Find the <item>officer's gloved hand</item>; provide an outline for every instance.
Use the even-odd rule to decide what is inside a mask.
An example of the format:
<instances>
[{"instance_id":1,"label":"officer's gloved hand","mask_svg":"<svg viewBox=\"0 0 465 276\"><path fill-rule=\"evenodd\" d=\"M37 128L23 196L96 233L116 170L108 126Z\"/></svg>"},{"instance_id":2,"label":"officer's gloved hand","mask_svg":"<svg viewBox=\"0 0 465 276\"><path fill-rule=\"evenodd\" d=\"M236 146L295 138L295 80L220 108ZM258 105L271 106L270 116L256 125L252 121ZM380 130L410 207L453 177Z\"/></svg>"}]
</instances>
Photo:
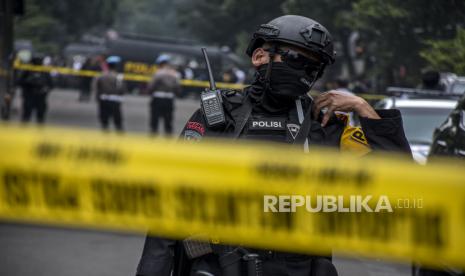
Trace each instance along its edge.
<instances>
[{"instance_id":1,"label":"officer's gloved hand","mask_svg":"<svg viewBox=\"0 0 465 276\"><path fill-rule=\"evenodd\" d=\"M329 260L325 258L314 258L313 260L312 258L311 276L338 276L337 270L330 260Z\"/></svg>"}]
</instances>

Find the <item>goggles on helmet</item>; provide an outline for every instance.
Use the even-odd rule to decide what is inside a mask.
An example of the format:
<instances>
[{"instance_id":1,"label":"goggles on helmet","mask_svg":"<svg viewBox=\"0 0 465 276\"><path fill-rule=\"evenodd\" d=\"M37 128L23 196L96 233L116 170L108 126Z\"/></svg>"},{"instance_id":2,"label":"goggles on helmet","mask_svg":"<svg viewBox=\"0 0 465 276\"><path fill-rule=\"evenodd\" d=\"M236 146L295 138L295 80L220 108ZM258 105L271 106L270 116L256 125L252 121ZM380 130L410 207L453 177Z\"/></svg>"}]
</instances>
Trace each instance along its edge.
<instances>
[{"instance_id":1,"label":"goggles on helmet","mask_svg":"<svg viewBox=\"0 0 465 276\"><path fill-rule=\"evenodd\" d=\"M278 48L273 51L280 55L283 62L293 69L305 71L308 76L313 76L321 70L322 64L303 55L296 51L289 49L284 50ZM270 49L263 49L269 52L272 50Z\"/></svg>"}]
</instances>

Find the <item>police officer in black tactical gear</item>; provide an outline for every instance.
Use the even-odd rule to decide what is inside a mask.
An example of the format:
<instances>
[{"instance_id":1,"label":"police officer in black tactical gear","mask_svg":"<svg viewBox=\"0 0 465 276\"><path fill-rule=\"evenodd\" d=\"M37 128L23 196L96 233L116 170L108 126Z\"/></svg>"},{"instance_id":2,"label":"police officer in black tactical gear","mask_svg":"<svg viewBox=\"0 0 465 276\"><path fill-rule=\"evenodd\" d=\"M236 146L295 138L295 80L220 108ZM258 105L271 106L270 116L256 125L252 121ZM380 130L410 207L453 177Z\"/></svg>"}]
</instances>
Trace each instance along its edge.
<instances>
[{"instance_id":1,"label":"police officer in black tactical gear","mask_svg":"<svg viewBox=\"0 0 465 276\"><path fill-rule=\"evenodd\" d=\"M435 130L433 137L433 141L429 155L429 158L437 156L453 156L458 158L465 159L465 92L462 97L458 101L456 108L451 113L442 125Z\"/></svg>"},{"instance_id":2,"label":"police officer in black tactical gear","mask_svg":"<svg viewBox=\"0 0 465 276\"><path fill-rule=\"evenodd\" d=\"M53 83L50 74L46 72L26 71L21 73L17 82L22 90L22 122L29 122L34 112L35 112L37 123L42 124L45 122L45 117L47 110L47 99L49 91L53 88ZM41 56L34 56L31 61L32 64L38 66L42 65L43 57Z\"/></svg>"},{"instance_id":3,"label":"police officer in black tactical gear","mask_svg":"<svg viewBox=\"0 0 465 276\"><path fill-rule=\"evenodd\" d=\"M208 126L205 111L200 109L190 118L181 134L185 140L200 140L204 137L229 137L235 139L246 139L295 144L311 154L313 146L333 146L360 156L376 150L392 150L412 154L404 133L400 112L396 110L375 110L364 100L354 95L337 91L325 92L313 99L307 95L315 81L321 77L326 67L335 61L332 37L325 27L313 20L302 16L285 15L260 26L254 34L247 51L256 70L255 81L241 92L229 91L222 91L222 102L225 118L224 124L214 127ZM170 271L174 268L174 275L255 275L243 267L250 263L250 258L261 263L261 275L281 275L306 276L337 275L337 271L331 261L331 257L314 256L230 246L215 246L211 253L187 260L182 258L183 250L179 241L151 237L147 238L137 272L138 275L170 275ZM348 116L343 112L354 112L359 114L361 127L352 127L348 121ZM236 267L235 272L231 272L232 263Z\"/></svg>"}]
</instances>

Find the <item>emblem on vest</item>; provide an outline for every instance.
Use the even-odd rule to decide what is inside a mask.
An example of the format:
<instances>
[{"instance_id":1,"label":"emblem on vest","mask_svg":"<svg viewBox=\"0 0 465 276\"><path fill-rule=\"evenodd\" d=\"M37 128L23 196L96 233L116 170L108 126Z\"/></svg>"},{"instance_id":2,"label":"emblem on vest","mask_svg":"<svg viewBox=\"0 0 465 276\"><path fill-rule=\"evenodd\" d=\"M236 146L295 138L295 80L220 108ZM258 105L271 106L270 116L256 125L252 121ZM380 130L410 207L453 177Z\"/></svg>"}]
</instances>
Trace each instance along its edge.
<instances>
[{"instance_id":1,"label":"emblem on vest","mask_svg":"<svg viewBox=\"0 0 465 276\"><path fill-rule=\"evenodd\" d=\"M252 130L283 130L285 129L284 125L286 120L282 119L270 119L262 118L260 119L252 119L249 123L249 129Z\"/></svg>"},{"instance_id":2,"label":"emblem on vest","mask_svg":"<svg viewBox=\"0 0 465 276\"><path fill-rule=\"evenodd\" d=\"M190 130L186 130L184 133L184 140L189 141L199 141L203 138L201 134L196 131Z\"/></svg>"},{"instance_id":3,"label":"emblem on vest","mask_svg":"<svg viewBox=\"0 0 465 276\"><path fill-rule=\"evenodd\" d=\"M299 132L300 128L300 126L296 124L295 124L287 124L287 128L289 132L293 138L294 140Z\"/></svg>"}]
</instances>

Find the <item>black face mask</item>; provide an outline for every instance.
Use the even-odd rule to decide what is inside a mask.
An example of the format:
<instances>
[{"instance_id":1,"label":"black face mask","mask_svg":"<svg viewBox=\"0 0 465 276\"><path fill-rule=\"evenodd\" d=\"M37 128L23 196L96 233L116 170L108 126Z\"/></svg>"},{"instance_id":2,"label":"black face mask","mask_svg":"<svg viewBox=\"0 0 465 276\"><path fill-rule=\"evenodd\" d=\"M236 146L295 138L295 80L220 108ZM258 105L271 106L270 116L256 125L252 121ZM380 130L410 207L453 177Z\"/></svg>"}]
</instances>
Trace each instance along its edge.
<instances>
[{"instance_id":1,"label":"black face mask","mask_svg":"<svg viewBox=\"0 0 465 276\"><path fill-rule=\"evenodd\" d=\"M270 93L280 98L285 98L294 100L308 92L317 78L309 76L304 70L298 70L291 67L283 62L273 62L271 68L269 85L267 93ZM259 75L260 81L266 84L266 75L268 64L264 64L259 67L257 71Z\"/></svg>"}]
</instances>

